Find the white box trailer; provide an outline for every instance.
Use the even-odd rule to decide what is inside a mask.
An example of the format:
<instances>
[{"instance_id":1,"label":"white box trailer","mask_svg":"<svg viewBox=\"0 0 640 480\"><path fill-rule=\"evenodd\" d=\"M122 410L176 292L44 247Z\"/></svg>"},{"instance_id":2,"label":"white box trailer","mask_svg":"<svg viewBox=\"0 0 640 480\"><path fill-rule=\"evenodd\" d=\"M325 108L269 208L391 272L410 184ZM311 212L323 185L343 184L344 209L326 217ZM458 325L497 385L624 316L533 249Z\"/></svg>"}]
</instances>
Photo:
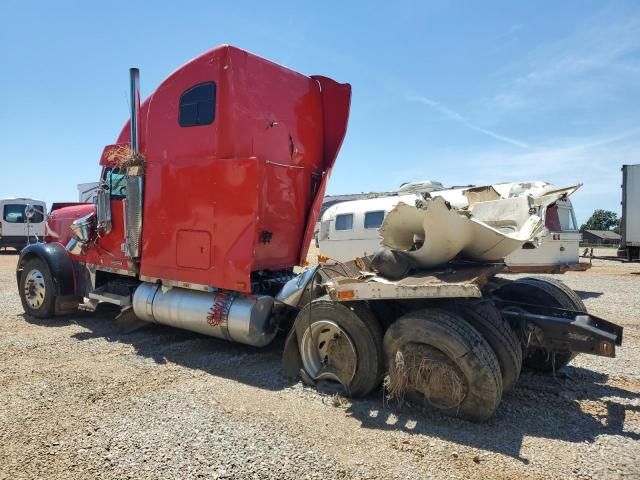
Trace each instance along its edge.
<instances>
[{"instance_id":1,"label":"white box trailer","mask_svg":"<svg viewBox=\"0 0 640 480\"><path fill-rule=\"evenodd\" d=\"M79 202L84 203L96 203L97 199L97 190L100 182L88 182L86 183L81 183L77 185L78 192L79 196Z\"/></svg>"},{"instance_id":2,"label":"white box trailer","mask_svg":"<svg viewBox=\"0 0 640 480\"><path fill-rule=\"evenodd\" d=\"M631 260L640 258L640 164L622 166L622 210L621 233L622 237L621 242L621 254Z\"/></svg>"}]
</instances>

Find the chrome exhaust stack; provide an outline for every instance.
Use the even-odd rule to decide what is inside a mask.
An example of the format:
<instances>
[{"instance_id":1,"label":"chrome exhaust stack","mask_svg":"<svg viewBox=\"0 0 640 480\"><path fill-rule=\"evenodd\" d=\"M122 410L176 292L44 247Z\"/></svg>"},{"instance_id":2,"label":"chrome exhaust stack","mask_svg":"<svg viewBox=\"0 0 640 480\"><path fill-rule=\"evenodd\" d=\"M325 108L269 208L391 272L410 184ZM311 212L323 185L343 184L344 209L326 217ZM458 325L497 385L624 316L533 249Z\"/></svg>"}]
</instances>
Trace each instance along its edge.
<instances>
[{"instance_id":1,"label":"chrome exhaust stack","mask_svg":"<svg viewBox=\"0 0 640 480\"><path fill-rule=\"evenodd\" d=\"M203 292L182 288L174 287L166 289L159 284L143 283L137 287L133 297L133 311L140 320L167 325L231 341L259 347L269 344L276 337L277 329L271 322L274 299L270 296L248 295L232 291Z\"/></svg>"},{"instance_id":2,"label":"chrome exhaust stack","mask_svg":"<svg viewBox=\"0 0 640 480\"><path fill-rule=\"evenodd\" d=\"M142 220L143 208L143 189L142 176L144 172L142 165L130 166L126 169L126 176L127 195L124 203L125 215L125 241L123 245L123 250L126 256L133 259L140 257L141 251ZM131 154L134 160L141 159L139 131L140 125L140 95L139 72L138 68L130 68L130 102L131 106L130 117L130 140ZM137 161L133 163L142 163Z\"/></svg>"},{"instance_id":3,"label":"chrome exhaust stack","mask_svg":"<svg viewBox=\"0 0 640 480\"><path fill-rule=\"evenodd\" d=\"M130 116L130 138L131 148L134 154L139 154L139 132L140 110L140 96L139 73L139 69L135 68L130 68L130 109L131 107Z\"/></svg>"}]
</instances>

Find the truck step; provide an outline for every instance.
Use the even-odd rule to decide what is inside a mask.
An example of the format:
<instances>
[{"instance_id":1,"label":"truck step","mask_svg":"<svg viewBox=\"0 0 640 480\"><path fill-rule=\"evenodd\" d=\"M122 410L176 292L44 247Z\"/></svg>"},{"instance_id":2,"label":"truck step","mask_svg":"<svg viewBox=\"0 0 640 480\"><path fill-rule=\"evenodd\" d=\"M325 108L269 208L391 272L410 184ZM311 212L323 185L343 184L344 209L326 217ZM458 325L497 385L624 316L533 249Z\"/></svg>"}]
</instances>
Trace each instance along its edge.
<instances>
[{"instance_id":1,"label":"truck step","mask_svg":"<svg viewBox=\"0 0 640 480\"><path fill-rule=\"evenodd\" d=\"M121 307L122 308L131 306L133 293L137 285L128 284L120 282L110 282L88 293L88 299L92 302L101 302L110 303Z\"/></svg>"},{"instance_id":2,"label":"truck step","mask_svg":"<svg viewBox=\"0 0 640 480\"><path fill-rule=\"evenodd\" d=\"M91 299L84 297L84 302L78 305L78 310L89 312L95 312L96 309L100 301Z\"/></svg>"},{"instance_id":3,"label":"truck step","mask_svg":"<svg viewBox=\"0 0 640 480\"><path fill-rule=\"evenodd\" d=\"M121 295L106 291L101 291L98 289L88 293L88 298L95 301L109 303L122 307L130 306L132 299L131 295Z\"/></svg>"}]
</instances>

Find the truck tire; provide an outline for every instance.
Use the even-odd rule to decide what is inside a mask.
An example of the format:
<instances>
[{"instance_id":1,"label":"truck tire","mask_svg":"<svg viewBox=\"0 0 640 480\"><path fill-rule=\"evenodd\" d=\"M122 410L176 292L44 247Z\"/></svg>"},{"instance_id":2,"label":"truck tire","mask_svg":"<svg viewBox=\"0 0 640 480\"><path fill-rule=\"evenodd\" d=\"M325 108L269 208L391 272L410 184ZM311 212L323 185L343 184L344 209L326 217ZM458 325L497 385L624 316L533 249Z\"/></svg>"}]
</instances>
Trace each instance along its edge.
<instances>
[{"instance_id":1,"label":"truck tire","mask_svg":"<svg viewBox=\"0 0 640 480\"><path fill-rule=\"evenodd\" d=\"M301 309L296 318L295 325L302 364L305 372L313 381L328 380L341 383L345 394L354 397L365 396L379 386L383 373L382 337L381 328L376 319L360 304L352 305L334 302L325 296L310 302Z\"/></svg>"},{"instance_id":2,"label":"truck tire","mask_svg":"<svg viewBox=\"0 0 640 480\"><path fill-rule=\"evenodd\" d=\"M55 294L55 287L52 275L48 266L44 260L38 257L34 257L26 262L20 276L20 287L19 292L22 305L26 314L33 317L40 318L49 318L54 316L56 299Z\"/></svg>"},{"instance_id":3,"label":"truck tire","mask_svg":"<svg viewBox=\"0 0 640 480\"><path fill-rule=\"evenodd\" d=\"M351 302L348 306L352 309L355 314L363 321L373 337L379 366L377 378L374 388L378 387L381 383L384 375L384 367L385 361L383 347L383 330L381 325L367 304L362 302Z\"/></svg>"},{"instance_id":4,"label":"truck tire","mask_svg":"<svg viewBox=\"0 0 640 480\"><path fill-rule=\"evenodd\" d=\"M574 291L561 281L552 278L536 277L524 277L501 287L495 292L496 296L509 300L571 310L586 313L587 309L582 300ZM532 370L543 372L554 372L566 366L577 354L570 352L550 352L537 348L530 348L524 358L523 365Z\"/></svg>"},{"instance_id":5,"label":"truck tire","mask_svg":"<svg viewBox=\"0 0 640 480\"><path fill-rule=\"evenodd\" d=\"M499 363L502 377L503 391L507 392L511 390L519 378L523 360L522 345L520 340L507 321L503 319L499 310L491 300L459 300L447 302L447 308L461 316L485 338L495 353Z\"/></svg>"},{"instance_id":6,"label":"truck tire","mask_svg":"<svg viewBox=\"0 0 640 480\"><path fill-rule=\"evenodd\" d=\"M502 378L498 359L486 339L460 316L450 311L435 308L411 312L398 319L386 332L383 343L388 374L384 384L391 396L400 396L404 394L407 398L422 405L435 407L445 414L473 421L484 421L493 415L502 397Z\"/></svg>"}]
</instances>

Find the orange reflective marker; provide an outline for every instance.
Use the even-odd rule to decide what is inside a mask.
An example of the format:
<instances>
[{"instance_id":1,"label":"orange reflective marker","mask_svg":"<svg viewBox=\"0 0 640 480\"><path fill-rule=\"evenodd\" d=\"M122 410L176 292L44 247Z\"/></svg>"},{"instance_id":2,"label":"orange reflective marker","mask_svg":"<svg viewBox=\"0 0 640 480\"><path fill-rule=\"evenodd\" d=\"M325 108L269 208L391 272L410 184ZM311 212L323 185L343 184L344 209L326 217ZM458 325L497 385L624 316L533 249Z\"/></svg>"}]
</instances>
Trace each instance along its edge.
<instances>
[{"instance_id":1,"label":"orange reflective marker","mask_svg":"<svg viewBox=\"0 0 640 480\"><path fill-rule=\"evenodd\" d=\"M346 290L344 291L339 291L337 295L339 299L344 300L350 299L354 298L354 291L352 290Z\"/></svg>"}]
</instances>

